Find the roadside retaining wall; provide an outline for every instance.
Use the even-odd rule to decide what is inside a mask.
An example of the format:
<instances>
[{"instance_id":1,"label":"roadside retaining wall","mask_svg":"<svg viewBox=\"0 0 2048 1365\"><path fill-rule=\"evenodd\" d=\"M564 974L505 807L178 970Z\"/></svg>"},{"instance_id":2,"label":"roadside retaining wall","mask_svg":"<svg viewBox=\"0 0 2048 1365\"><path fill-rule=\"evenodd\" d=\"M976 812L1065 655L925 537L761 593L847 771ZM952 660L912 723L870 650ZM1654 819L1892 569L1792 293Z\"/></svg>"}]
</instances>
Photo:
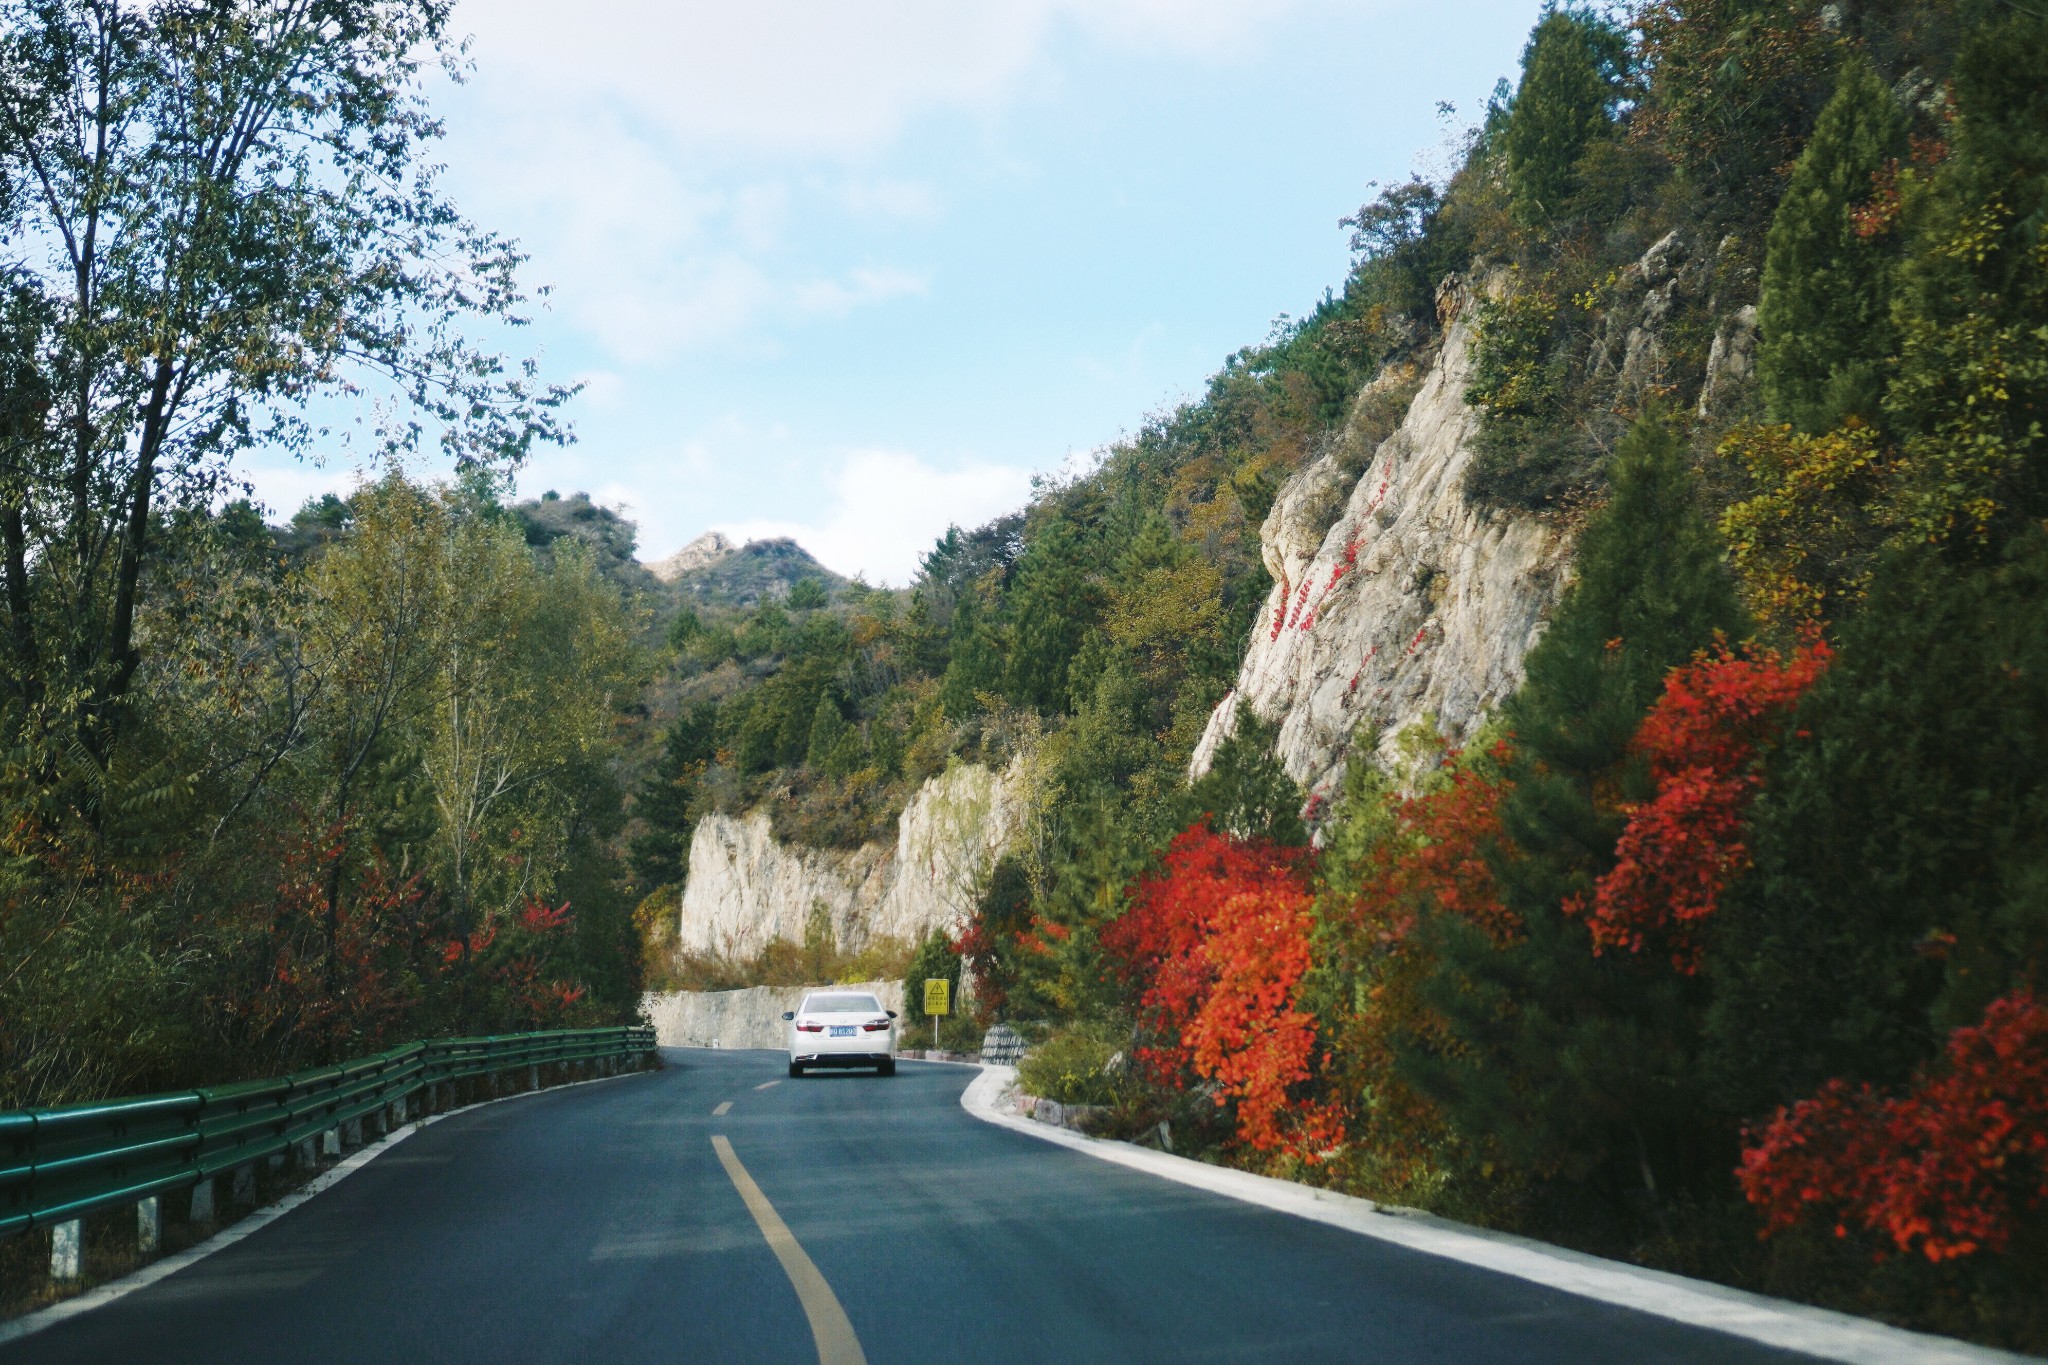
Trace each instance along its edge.
<instances>
[{"instance_id":1,"label":"roadside retaining wall","mask_svg":"<svg viewBox=\"0 0 2048 1365\"><path fill-rule=\"evenodd\" d=\"M781 1050L788 1045L782 1013L794 1010L808 991L826 989L873 992L885 1009L903 1012L902 981L859 982L836 987L761 987L719 992L651 992L643 995L643 1009L655 1027L658 1046Z\"/></svg>"}]
</instances>

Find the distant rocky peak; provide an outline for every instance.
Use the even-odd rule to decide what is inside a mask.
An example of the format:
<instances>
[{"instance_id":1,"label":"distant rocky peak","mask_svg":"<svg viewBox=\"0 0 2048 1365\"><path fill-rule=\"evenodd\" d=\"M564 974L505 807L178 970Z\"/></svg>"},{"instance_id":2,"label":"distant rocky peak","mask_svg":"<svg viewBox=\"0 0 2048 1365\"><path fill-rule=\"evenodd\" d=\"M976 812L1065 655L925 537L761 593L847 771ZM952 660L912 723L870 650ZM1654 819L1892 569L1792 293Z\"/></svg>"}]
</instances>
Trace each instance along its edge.
<instances>
[{"instance_id":1,"label":"distant rocky peak","mask_svg":"<svg viewBox=\"0 0 2048 1365\"><path fill-rule=\"evenodd\" d=\"M701 535L673 554L648 566L654 577L665 583L673 583L688 573L709 567L731 554L738 548L737 544L721 532L714 530Z\"/></svg>"}]
</instances>

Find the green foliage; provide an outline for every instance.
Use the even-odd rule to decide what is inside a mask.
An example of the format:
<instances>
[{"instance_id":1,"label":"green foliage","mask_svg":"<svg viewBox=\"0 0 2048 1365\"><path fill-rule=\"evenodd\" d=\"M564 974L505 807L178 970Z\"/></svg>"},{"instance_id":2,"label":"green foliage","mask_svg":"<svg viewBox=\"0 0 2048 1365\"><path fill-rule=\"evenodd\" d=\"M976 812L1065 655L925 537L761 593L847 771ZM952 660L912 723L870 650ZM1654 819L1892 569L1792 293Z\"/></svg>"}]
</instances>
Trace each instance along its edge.
<instances>
[{"instance_id":1,"label":"green foliage","mask_svg":"<svg viewBox=\"0 0 2048 1365\"><path fill-rule=\"evenodd\" d=\"M1895 313L1901 352L1883 407L1904 455L1895 517L1905 538L1988 546L2048 511L2048 480L2042 469L2048 426L2048 299L2048 96L2032 74L2048 56L2048 21L2029 8L1982 8L1955 62L1953 149L1932 171L1905 177L1902 210L1909 238Z\"/></svg>"},{"instance_id":2,"label":"green foliage","mask_svg":"<svg viewBox=\"0 0 2048 1365\"><path fill-rule=\"evenodd\" d=\"M700 702L676 718L665 735L661 755L635 793L633 815L645 829L630 844L630 865L636 881L644 888L679 885L687 868L688 847L701 799L700 785L715 755L716 704Z\"/></svg>"},{"instance_id":3,"label":"green foliage","mask_svg":"<svg viewBox=\"0 0 2048 1365\"><path fill-rule=\"evenodd\" d=\"M1579 186L1578 167L1591 145L1608 135L1621 94L1628 47L1622 33L1595 14L1552 7L1537 24L1522 55L1522 77L1500 142L1516 217L1526 224L1539 225L1565 212Z\"/></svg>"},{"instance_id":4,"label":"green foliage","mask_svg":"<svg viewBox=\"0 0 2048 1365\"><path fill-rule=\"evenodd\" d=\"M0 864L10 914L0 920L0 948L20 969L0 985L0 1045L13 1102L52 1102L286 1070L419 1035L617 1019L635 1007L641 956L616 852L624 802L609 750L639 667L622 598L578 546L537 557L513 524L465 488L424 488L393 475L322 511L320 552L290 570L249 546L245 514L167 523L157 565L149 660L90 821L72 804L78 791L21 745L0 768L0 797L11 813Z\"/></svg>"},{"instance_id":5,"label":"green foliage","mask_svg":"<svg viewBox=\"0 0 2048 1365\"><path fill-rule=\"evenodd\" d=\"M1639 420L1615 454L1611 498L1581 535L1578 577L1527 662L1527 681L1505 710L1515 749L1495 871L1503 903L1520 924L1520 934L1504 945L1461 915L1429 915L1421 935L1436 966L1424 996L1449 1027L1451 1042L1412 1038L1404 1062L1409 1076L1503 1172L1504 1189L1542 1192L1553 1182L1606 1196L1611 1208L1724 1179L1732 1151L1716 1148L1699 1123L1690 1086L1698 1004L1689 980L1629 955L1596 956L1583 923L1564 908L1610 866L1622 819L1613 802L1636 782L1629 744L1666 671L1742 621L1715 539L1694 504L1695 488L1674 432L1655 415ZM1558 1205L1538 1202L1545 1218L1560 1217L1571 1196Z\"/></svg>"},{"instance_id":6,"label":"green foliage","mask_svg":"<svg viewBox=\"0 0 2048 1365\"><path fill-rule=\"evenodd\" d=\"M1079 1030L1061 1030L1031 1049L1018 1067L1018 1084L1025 1093L1064 1104L1110 1105L1119 1099L1118 1077L1106 1069L1118 1053L1113 1043Z\"/></svg>"},{"instance_id":7,"label":"green foliage","mask_svg":"<svg viewBox=\"0 0 2048 1365\"><path fill-rule=\"evenodd\" d=\"M785 600L787 607L795 612L819 609L827 605L829 598L825 585L815 577L803 577L792 583Z\"/></svg>"},{"instance_id":8,"label":"green foliage","mask_svg":"<svg viewBox=\"0 0 2048 1365\"><path fill-rule=\"evenodd\" d=\"M1926 548L1900 553L1881 566L1866 605L1842 631L1837 660L1798 714L1798 735L1774 760L1753 818L1756 871L1726 916L1714 945L1718 989L1711 1029L1717 1078L1736 1112L1757 1117L1786 1096L1803 1096L1833 1076L1896 1083L1933 1052L1948 1029L1977 1021L1989 999L2027 983L2048 955L2048 536L2035 528L1987 570L1958 567ZM1826 990L1814 989L1815 971L1825 972Z\"/></svg>"},{"instance_id":9,"label":"green foliage","mask_svg":"<svg viewBox=\"0 0 2048 1365\"><path fill-rule=\"evenodd\" d=\"M1904 148L1904 126L1889 89L1865 60L1853 58L1842 63L1835 88L1789 178L1769 231L1758 311L1757 374L1770 415L1810 435L1830 430L1852 415L1867 421L1878 418L1883 362L1895 350L1889 315L1894 250L1888 234L1871 231L1857 216L1878 191L1877 178Z\"/></svg>"},{"instance_id":10,"label":"green foliage","mask_svg":"<svg viewBox=\"0 0 2048 1365\"><path fill-rule=\"evenodd\" d=\"M39 246L11 253L0 344L9 381L7 476L0 480L0 561L11 663L0 691L20 706L13 727L52 730L30 741L80 755L79 782L113 771L148 644L145 570L167 547L153 542L179 514L203 513L239 455L258 445L306 455L318 430L305 405L367 383L405 401L406 413L377 434L392 454L436 442L463 467L517 461L536 443L566 438L557 409L572 393L469 343L463 328L517 319L516 250L470 224L438 194L431 145L441 130L425 106L420 66L450 52L446 6L426 0L255 15L238 6L148 8L12 0L1 9L0 180L40 190L0 196L0 238Z\"/></svg>"},{"instance_id":11,"label":"green foliage","mask_svg":"<svg viewBox=\"0 0 2048 1365\"><path fill-rule=\"evenodd\" d=\"M1062 517L1032 539L1017 565L1014 583L1005 599L1007 637L1003 663L1003 692L1012 702L1044 712L1063 713L1073 705L1068 672L1091 624L1091 608L1099 594L1088 573L1079 530Z\"/></svg>"},{"instance_id":12,"label":"green foliage","mask_svg":"<svg viewBox=\"0 0 2048 1365\"><path fill-rule=\"evenodd\" d=\"M680 652L689 648L698 638L706 633L706 627L698 612L689 606L678 609L666 632L666 640L670 647Z\"/></svg>"},{"instance_id":13,"label":"green foliage","mask_svg":"<svg viewBox=\"0 0 2048 1365\"><path fill-rule=\"evenodd\" d=\"M904 1016L907 1025L929 1024L932 1017L923 1010L924 982L942 978L950 983L950 1002L954 1015L963 1013L960 990L962 960L947 935L935 929L919 943L913 952L904 975Z\"/></svg>"},{"instance_id":14,"label":"green foliage","mask_svg":"<svg viewBox=\"0 0 2048 1365\"><path fill-rule=\"evenodd\" d=\"M944 671L941 698L947 716L963 720L981 709L980 697L1001 693L1004 672L1003 658L994 626L986 620L978 593L970 588L960 599L953 613L953 644Z\"/></svg>"},{"instance_id":15,"label":"green foliage","mask_svg":"<svg viewBox=\"0 0 2048 1365\"><path fill-rule=\"evenodd\" d=\"M1236 724L1230 735L1218 746L1207 774L1191 785L1191 804L1211 818L1213 829L1237 838L1290 847L1306 847L1309 836L1300 814L1305 795L1274 756L1278 727L1258 720L1246 705L1239 705Z\"/></svg>"},{"instance_id":16,"label":"green foliage","mask_svg":"<svg viewBox=\"0 0 2048 1365\"><path fill-rule=\"evenodd\" d=\"M1477 452L1465 475L1464 495L1479 505L1535 510L1551 507L1595 480L1600 462L1599 450L1581 430L1582 415L1574 410L1584 340L1584 312L1559 303L1553 279L1519 280L1515 289L1502 298L1482 300L1474 345L1474 374L1466 398L1484 414Z\"/></svg>"},{"instance_id":17,"label":"green foliage","mask_svg":"<svg viewBox=\"0 0 2048 1365\"><path fill-rule=\"evenodd\" d=\"M1838 44L1807 0L1652 0L1637 11L1645 65L1653 74L1644 102L1631 119L1673 161L1691 190L1702 218L1738 229L1757 229L1767 222L1782 185L1783 168L1794 161L1830 88L1829 71Z\"/></svg>"}]
</instances>

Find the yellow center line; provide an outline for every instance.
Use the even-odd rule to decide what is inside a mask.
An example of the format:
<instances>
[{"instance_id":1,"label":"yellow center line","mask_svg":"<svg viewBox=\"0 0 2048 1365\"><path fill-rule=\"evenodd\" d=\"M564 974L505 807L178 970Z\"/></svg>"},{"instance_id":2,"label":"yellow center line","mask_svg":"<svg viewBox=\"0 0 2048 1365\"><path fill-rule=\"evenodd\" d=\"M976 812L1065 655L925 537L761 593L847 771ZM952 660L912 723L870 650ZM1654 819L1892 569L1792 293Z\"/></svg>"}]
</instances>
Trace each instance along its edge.
<instances>
[{"instance_id":1,"label":"yellow center line","mask_svg":"<svg viewBox=\"0 0 2048 1365\"><path fill-rule=\"evenodd\" d=\"M792 1284L809 1321L820 1365L866 1365L866 1358L853 1329L833 1291L740 1161L724 1135L714 1135L711 1140L717 1155Z\"/></svg>"},{"instance_id":2,"label":"yellow center line","mask_svg":"<svg viewBox=\"0 0 2048 1365\"><path fill-rule=\"evenodd\" d=\"M771 1080L753 1088L757 1091L763 1091L773 1087L781 1083L780 1080Z\"/></svg>"},{"instance_id":3,"label":"yellow center line","mask_svg":"<svg viewBox=\"0 0 2048 1365\"><path fill-rule=\"evenodd\" d=\"M722 1116L728 1113L732 1106L732 1101L725 1101L717 1105L712 1112L713 1117Z\"/></svg>"}]
</instances>

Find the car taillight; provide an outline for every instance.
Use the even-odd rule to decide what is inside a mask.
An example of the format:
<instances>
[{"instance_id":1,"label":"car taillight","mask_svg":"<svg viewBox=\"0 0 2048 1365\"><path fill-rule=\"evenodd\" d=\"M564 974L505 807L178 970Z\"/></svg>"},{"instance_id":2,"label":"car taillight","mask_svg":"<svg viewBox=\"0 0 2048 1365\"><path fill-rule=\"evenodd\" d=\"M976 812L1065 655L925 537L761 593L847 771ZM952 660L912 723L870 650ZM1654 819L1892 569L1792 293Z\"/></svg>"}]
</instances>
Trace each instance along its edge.
<instances>
[{"instance_id":1,"label":"car taillight","mask_svg":"<svg viewBox=\"0 0 2048 1365\"><path fill-rule=\"evenodd\" d=\"M796 1026L799 1031L810 1032L823 1032L824 1025L820 1023L804 1020L799 1020Z\"/></svg>"},{"instance_id":2,"label":"car taillight","mask_svg":"<svg viewBox=\"0 0 2048 1365\"><path fill-rule=\"evenodd\" d=\"M889 1021L884 1020L880 1021L870 1022L863 1025L864 1030L868 1032L881 1031L889 1028Z\"/></svg>"}]
</instances>

